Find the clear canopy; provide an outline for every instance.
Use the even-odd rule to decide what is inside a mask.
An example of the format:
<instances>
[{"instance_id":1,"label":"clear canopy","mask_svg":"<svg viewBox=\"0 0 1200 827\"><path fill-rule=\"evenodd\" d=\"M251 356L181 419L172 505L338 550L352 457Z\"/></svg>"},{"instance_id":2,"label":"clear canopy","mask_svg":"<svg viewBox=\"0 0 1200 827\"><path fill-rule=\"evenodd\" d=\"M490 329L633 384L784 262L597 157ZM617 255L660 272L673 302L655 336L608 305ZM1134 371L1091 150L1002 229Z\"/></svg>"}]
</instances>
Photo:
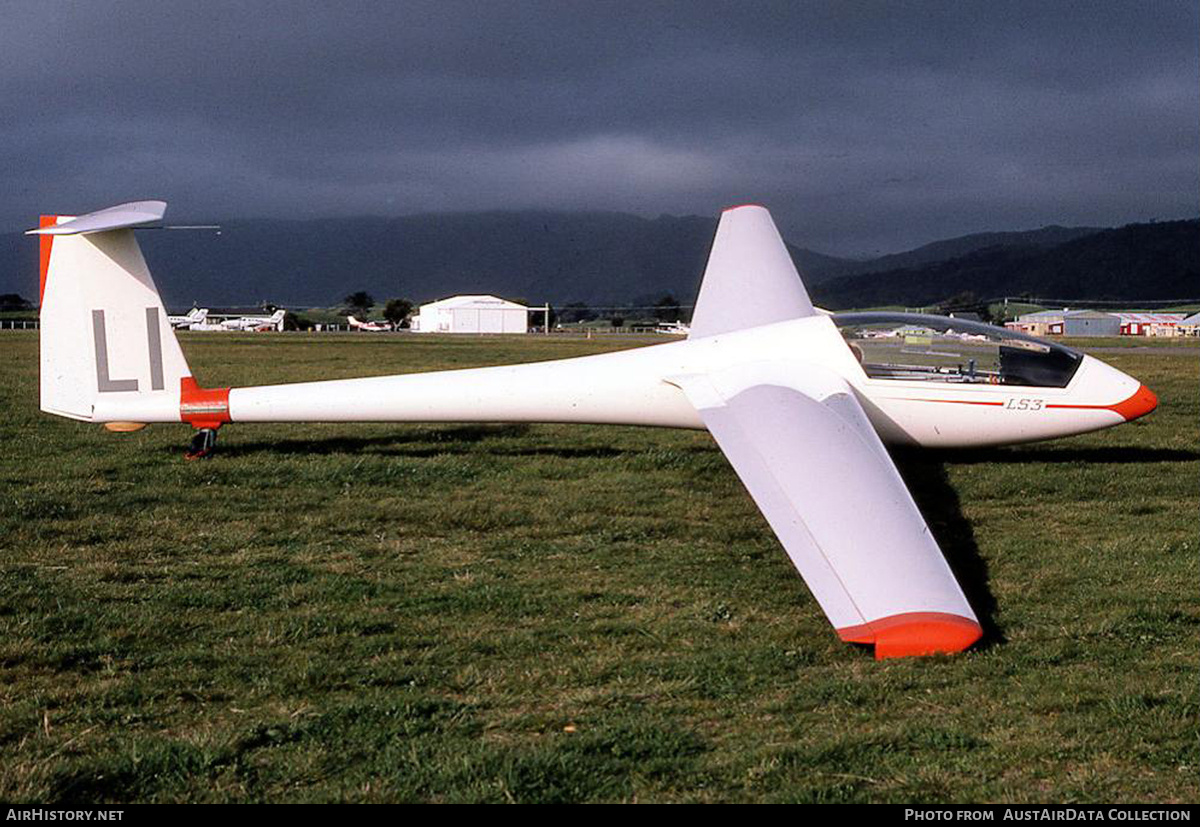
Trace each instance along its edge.
<instances>
[{"instance_id":1,"label":"clear canopy","mask_svg":"<svg viewBox=\"0 0 1200 827\"><path fill-rule=\"evenodd\" d=\"M1018 332L976 322L938 316L882 312L834 314L833 319L870 378L964 384L997 384L1039 387L1066 387L1083 357L1077 351Z\"/></svg>"}]
</instances>

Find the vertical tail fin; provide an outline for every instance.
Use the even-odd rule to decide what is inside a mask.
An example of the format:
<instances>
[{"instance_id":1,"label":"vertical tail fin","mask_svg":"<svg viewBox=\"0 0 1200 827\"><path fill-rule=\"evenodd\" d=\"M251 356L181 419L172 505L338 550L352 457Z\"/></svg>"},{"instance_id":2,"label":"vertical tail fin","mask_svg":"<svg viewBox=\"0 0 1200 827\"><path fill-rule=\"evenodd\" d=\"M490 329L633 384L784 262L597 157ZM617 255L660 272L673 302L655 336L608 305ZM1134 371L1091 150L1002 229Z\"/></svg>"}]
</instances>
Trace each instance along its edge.
<instances>
[{"instance_id":1,"label":"vertical tail fin","mask_svg":"<svg viewBox=\"0 0 1200 827\"><path fill-rule=\"evenodd\" d=\"M28 231L41 237L41 409L45 412L87 421L180 422L181 383L191 375L132 229L161 221L166 203L149 201L121 205L82 216L43 216L38 229Z\"/></svg>"}]
</instances>

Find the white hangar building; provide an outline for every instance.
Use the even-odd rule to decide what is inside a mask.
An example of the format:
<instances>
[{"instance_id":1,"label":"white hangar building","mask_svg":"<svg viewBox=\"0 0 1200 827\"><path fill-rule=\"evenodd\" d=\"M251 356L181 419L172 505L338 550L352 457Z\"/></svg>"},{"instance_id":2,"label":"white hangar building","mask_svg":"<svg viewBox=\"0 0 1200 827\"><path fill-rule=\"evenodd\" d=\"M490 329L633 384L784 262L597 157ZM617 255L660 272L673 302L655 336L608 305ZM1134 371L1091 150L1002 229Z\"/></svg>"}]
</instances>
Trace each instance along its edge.
<instances>
[{"instance_id":1,"label":"white hangar building","mask_svg":"<svg viewBox=\"0 0 1200 827\"><path fill-rule=\"evenodd\" d=\"M413 325L414 332L434 333L526 333L528 329L528 307L490 295L459 295L421 305Z\"/></svg>"}]
</instances>

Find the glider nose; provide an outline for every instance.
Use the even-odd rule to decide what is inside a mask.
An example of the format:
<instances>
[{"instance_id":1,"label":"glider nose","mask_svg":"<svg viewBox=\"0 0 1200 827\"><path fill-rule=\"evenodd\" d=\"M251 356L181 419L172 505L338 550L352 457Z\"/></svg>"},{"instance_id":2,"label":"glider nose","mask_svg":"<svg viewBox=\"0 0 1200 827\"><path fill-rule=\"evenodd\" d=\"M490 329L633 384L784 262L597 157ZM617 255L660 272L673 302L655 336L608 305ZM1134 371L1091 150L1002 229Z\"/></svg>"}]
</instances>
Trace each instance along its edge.
<instances>
[{"instance_id":1,"label":"glider nose","mask_svg":"<svg viewBox=\"0 0 1200 827\"><path fill-rule=\"evenodd\" d=\"M1137 419L1155 410L1158 405L1158 399L1155 393L1137 379L1091 356L1085 356L1086 371L1084 380L1078 386L1079 404L1061 406L1068 408L1103 410L1117 414L1121 419L1114 422L1110 420L1109 424L1119 424Z\"/></svg>"},{"instance_id":2,"label":"glider nose","mask_svg":"<svg viewBox=\"0 0 1200 827\"><path fill-rule=\"evenodd\" d=\"M1137 391L1113 407L1113 410L1120 414L1127 421L1131 421L1152 412L1158 405L1158 399L1155 393L1143 384L1139 384Z\"/></svg>"}]
</instances>

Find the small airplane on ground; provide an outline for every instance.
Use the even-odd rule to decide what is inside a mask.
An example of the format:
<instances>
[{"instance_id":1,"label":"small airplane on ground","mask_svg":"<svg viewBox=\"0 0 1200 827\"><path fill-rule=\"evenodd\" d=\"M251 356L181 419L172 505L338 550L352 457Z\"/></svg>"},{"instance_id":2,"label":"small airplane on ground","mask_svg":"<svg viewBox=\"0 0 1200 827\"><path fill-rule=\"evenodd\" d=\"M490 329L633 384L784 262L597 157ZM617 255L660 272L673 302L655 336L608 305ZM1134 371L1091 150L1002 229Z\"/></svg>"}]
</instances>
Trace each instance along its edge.
<instances>
[{"instance_id":1,"label":"small airplane on ground","mask_svg":"<svg viewBox=\"0 0 1200 827\"><path fill-rule=\"evenodd\" d=\"M178 329L187 329L194 325L205 325L208 313L208 309L204 309L193 307L186 315L178 316L179 315L168 316L168 320L172 327Z\"/></svg>"},{"instance_id":2,"label":"small airplane on ground","mask_svg":"<svg viewBox=\"0 0 1200 827\"><path fill-rule=\"evenodd\" d=\"M690 333L690 325L677 321L675 322L667 322L660 325L655 328L655 333L670 335L680 335L685 336Z\"/></svg>"},{"instance_id":3,"label":"small airplane on ground","mask_svg":"<svg viewBox=\"0 0 1200 827\"><path fill-rule=\"evenodd\" d=\"M364 331L371 332L385 332L393 330L393 326L387 322L361 321L352 315L347 317L348 324L353 328Z\"/></svg>"},{"instance_id":4,"label":"small airplane on ground","mask_svg":"<svg viewBox=\"0 0 1200 827\"><path fill-rule=\"evenodd\" d=\"M728 209L721 216L686 341L565 360L476 369L241 388L202 388L191 374L132 231L162 221L164 201L128 203L76 218L46 215L34 233L41 236L41 410L123 431L158 422L184 422L196 429L190 457L210 455L217 429L230 422L538 422L615 424L707 429L731 463L842 641L874 645L876 658L959 652L982 637L980 624L888 454L883 442L940 447L997 445L1053 438L1107 428L1147 414L1158 405L1154 394L1135 379L1091 356L1013 331L952 318L886 313L828 314L814 307L767 210L753 204Z\"/></svg>"},{"instance_id":5,"label":"small airplane on ground","mask_svg":"<svg viewBox=\"0 0 1200 827\"><path fill-rule=\"evenodd\" d=\"M273 330L282 331L286 310L279 309L269 316L248 316L225 319L220 322L220 327L226 330L249 331L263 332Z\"/></svg>"}]
</instances>

